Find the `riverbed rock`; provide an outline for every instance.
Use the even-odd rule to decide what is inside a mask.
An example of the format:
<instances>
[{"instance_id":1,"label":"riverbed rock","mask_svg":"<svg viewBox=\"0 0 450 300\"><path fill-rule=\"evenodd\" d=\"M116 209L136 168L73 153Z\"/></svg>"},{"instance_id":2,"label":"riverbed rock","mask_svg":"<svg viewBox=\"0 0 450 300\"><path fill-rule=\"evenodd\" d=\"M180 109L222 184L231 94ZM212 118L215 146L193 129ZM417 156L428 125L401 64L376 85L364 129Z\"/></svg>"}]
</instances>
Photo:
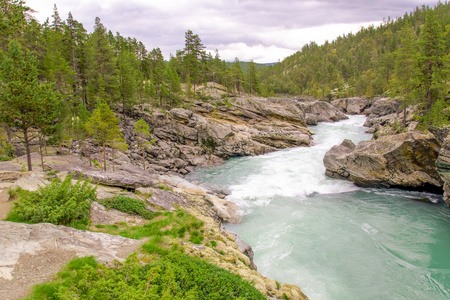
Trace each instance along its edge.
<instances>
[{"instance_id":1,"label":"riverbed rock","mask_svg":"<svg viewBox=\"0 0 450 300\"><path fill-rule=\"evenodd\" d=\"M346 140L341 145L335 146L328 151L324 158L324 164L326 168L326 176L352 181L358 186L369 187L395 187L414 190L422 190L436 192L442 192L442 181L437 171L435 164L441 146L432 133L425 134L418 132L408 132L389 136L385 136L376 140L359 142L356 147L351 141Z\"/></svg>"},{"instance_id":2,"label":"riverbed rock","mask_svg":"<svg viewBox=\"0 0 450 300\"><path fill-rule=\"evenodd\" d=\"M351 98L345 98L337 99L331 102L332 105L337 108L343 112L347 114L353 115L358 114L363 114L365 110L369 108L371 104L371 101L367 98L357 97L353 97Z\"/></svg>"},{"instance_id":3,"label":"riverbed rock","mask_svg":"<svg viewBox=\"0 0 450 300\"><path fill-rule=\"evenodd\" d=\"M299 106L302 107L306 114L316 116L318 122L336 122L342 120L348 119L348 117L340 110L335 107L331 104L327 102L318 100L308 100L310 101L299 102ZM309 116L310 120L312 118Z\"/></svg>"},{"instance_id":4,"label":"riverbed rock","mask_svg":"<svg viewBox=\"0 0 450 300\"><path fill-rule=\"evenodd\" d=\"M114 236L102 233L96 233L45 223L31 225L31 224L16 223L0 221L0 293L3 299L21 299L26 296L32 285L51 280L61 267L73 258L93 255L102 263L112 264L115 260L124 261L128 255L137 250L144 241L129 239L119 236Z\"/></svg>"}]
</instances>

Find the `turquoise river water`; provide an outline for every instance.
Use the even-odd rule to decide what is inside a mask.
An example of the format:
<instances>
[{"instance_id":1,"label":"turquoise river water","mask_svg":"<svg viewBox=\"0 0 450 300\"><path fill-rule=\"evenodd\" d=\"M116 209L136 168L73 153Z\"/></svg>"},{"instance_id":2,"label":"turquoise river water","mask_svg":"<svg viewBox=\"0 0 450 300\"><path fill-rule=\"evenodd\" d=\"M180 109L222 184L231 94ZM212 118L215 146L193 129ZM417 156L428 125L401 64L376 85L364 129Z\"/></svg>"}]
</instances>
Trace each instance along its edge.
<instances>
[{"instance_id":1,"label":"turquoise river water","mask_svg":"<svg viewBox=\"0 0 450 300\"><path fill-rule=\"evenodd\" d=\"M236 232L253 247L255 254L254 260L260 273L280 282L298 285L311 300L360 299L450 299L450 209L443 204L430 204L416 200L422 198L437 200L442 197L436 195L391 189L375 189L359 188L348 182L326 177L322 161L325 153L334 145L341 143L345 137L355 142L370 139L363 126L365 118L361 116L351 116L349 120L333 123L322 123L310 128L315 134L313 147L288 149L256 157L235 158L218 167L200 168L190 175L190 179L206 185L225 187L232 191L227 199L238 204L243 215L243 221L239 224L228 224L226 228Z\"/></svg>"}]
</instances>

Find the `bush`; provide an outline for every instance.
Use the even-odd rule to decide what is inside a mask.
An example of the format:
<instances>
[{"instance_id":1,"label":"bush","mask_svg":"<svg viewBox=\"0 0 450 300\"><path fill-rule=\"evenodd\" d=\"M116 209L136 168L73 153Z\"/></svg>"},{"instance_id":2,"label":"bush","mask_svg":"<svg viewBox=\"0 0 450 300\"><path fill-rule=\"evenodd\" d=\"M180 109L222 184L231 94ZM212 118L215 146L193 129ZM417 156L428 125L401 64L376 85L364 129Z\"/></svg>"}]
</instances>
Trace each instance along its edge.
<instances>
[{"instance_id":1,"label":"bush","mask_svg":"<svg viewBox=\"0 0 450 300\"><path fill-rule=\"evenodd\" d=\"M153 213L147 210L145 204L141 201L137 199L119 195L113 197L102 199L97 201L103 205L107 208L112 208L121 211L125 213L137 215L141 216L147 219L152 219L154 215Z\"/></svg>"},{"instance_id":2,"label":"bush","mask_svg":"<svg viewBox=\"0 0 450 300\"><path fill-rule=\"evenodd\" d=\"M56 281L35 287L33 293L28 299L181 299L231 299L266 299L259 291L237 275L198 259L173 251L158 260L143 266L136 255L131 255L122 266L110 268L98 264L92 257L75 259L71 262L59 273Z\"/></svg>"},{"instance_id":3,"label":"bush","mask_svg":"<svg viewBox=\"0 0 450 300\"><path fill-rule=\"evenodd\" d=\"M45 186L34 192L21 190L19 198L15 203L11 214L18 216L24 220L36 223L43 222L47 222L59 225L69 225L75 222L82 221L88 221L89 217L91 202L96 198L95 193L96 188L91 186L88 181L79 180L74 184L72 184L72 176L68 176L61 182L58 178L53 180L50 184Z\"/></svg>"}]
</instances>

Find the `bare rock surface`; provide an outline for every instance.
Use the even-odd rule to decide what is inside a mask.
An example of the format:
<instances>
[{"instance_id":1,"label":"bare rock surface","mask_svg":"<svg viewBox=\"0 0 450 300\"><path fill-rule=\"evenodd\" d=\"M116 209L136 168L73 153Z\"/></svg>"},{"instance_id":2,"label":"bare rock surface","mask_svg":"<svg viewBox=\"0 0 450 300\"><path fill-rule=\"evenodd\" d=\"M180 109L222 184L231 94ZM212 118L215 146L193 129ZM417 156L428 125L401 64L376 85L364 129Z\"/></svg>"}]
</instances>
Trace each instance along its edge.
<instances>
[{"instance_id":1,"label":"bare rock surface","mask_svg":"<svg viewBox=\"0 0 450 300\"><path fill-rule=\"evenodd\" d=\"M422 190L434 192L442 192L442 182L435 165L440 148L440 144L431 133L425 134L418 132L409 132L400 134L385 136L376 140L360 142L356 147L351 141L346 140L341 145L335 146L327 152L324 158L324 164L326 168L326 174L331 177L349 180L360 186L369 187L396 187L415 190Z\"/></svg>"},{"instance_id":2,"label":"bare rock surface","mask_svg":"<svg viewBox=\"0 0 450 300\"><path fill-rule=\"evenodd\" d=\"M337 108L343 112L347 114L353 115L358 114L363 114L365 110L369 108L371 104L371 101L367 98L355 97L351 97L353 98L345 98L337 99L331 102L332 105Z\"/></svg>"},{"instance_id":3,"label":"bare rock surface","mask_svg":"<svg viewBox=\"0 0 450 300\"><path fill-rule=\"evenodd\" d=\"M59 270L65 264L73 258L94 255L100 262L109 264L116 260L122 261L130 254L136 251L144 242L111 235L78 230L72 228L44 223L33 225L0 221L0 293L5 300L20 299L27 295L32 285L50 280Z\"/></svg>"},{"instance_id":4,"label":"bare rock surface","mask_svg":"<svg viewBox=\"0 0 450 300\"><path fill-rule=\"evenodd\" d=\"M438 158L436 162L437 169L444 183L443 189L444 193L443 198L449 207L450 205L450 136L448 135L444 140L441 148L439 154Z\"/></svg>"}]
</instances>

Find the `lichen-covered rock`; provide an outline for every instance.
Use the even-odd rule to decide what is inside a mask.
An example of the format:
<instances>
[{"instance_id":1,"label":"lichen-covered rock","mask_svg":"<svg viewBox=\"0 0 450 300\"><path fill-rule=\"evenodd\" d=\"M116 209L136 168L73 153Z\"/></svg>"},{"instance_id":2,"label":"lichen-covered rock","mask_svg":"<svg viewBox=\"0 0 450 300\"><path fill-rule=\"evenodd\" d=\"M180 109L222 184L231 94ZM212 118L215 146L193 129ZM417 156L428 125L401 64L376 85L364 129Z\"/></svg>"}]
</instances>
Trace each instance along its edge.
<instances>
[{"instance_id":1,"label":"lichen-covered rock","mask_svg":"<svg viewBox=\"0 0 450 300\"><path fill-rule=\"evenodd\" d=\"M369 187L396 187L414 190L423 190L435 192L442 192L442 182L435 165L439 150L441 145L431 133L425 134L418 132L405 133L382 137L376 140L360 142L357 146L347 140L340 145L334 147L327 152L324 158L324 164L326 168L326 175L351 181L360 186Z\"/></svg>"}]
</instances>

